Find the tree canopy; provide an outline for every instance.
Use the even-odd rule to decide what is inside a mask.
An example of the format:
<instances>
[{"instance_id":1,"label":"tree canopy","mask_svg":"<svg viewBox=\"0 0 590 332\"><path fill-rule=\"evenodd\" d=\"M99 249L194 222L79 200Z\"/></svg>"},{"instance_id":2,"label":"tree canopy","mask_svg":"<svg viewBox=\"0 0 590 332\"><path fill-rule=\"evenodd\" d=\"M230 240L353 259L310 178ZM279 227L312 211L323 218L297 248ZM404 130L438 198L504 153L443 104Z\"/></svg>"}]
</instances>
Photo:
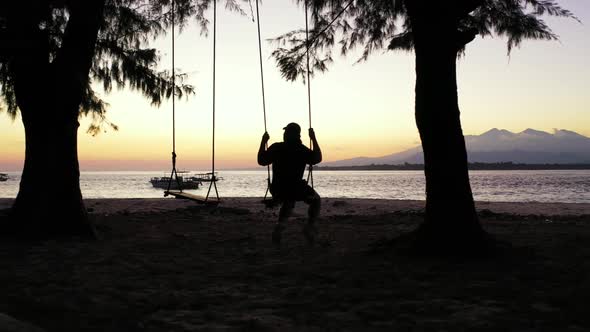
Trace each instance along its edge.
<instances>
[{"instance_id":1,"label":"tree canopy","mask_svg":"<svg viewBox=\"0 0 590 332\"><path fill-rule=\"evenodd\" d=\"M346 55L357 48L362 48L362 53L358 61L365 61L376 51L412 51L414 47L414 37L408 14L406 3L415 3L419 6L430 6L429 1L413 0L313 0L308 2L313 27L310 31L309 45L311 61L310 71L324 72L333 60L333 50L337 49L341 55ZM467 42L477 34L483 37L497 36L506 38L508 54L526 39L554 40L559 39L542 18L547 15L577 19L569 10L562 8L555 0L464 0L460 1L444 1L442 6L447 7L448 12L456 15L457 32ZM284 77L288 80L305 79L306 67L305 59L307 47L304 28L286 33L273 40L279 47L272 53ZM432 34L437 34L437 27L433 23ZM297 0L299 4L307 0ZM465 51L462 43L460 50Z\"/></svg>"},{"instance_id":2,"label":"tree canopy","mask_svg":"<svg viewBox=\"0 0 590 332\"><path fill-rule=\"evenodd\" d=\"M194 87L184 83L185 74L177 72L174 85L171 70L159 70L158 65L161 58L159 51L149 46L150 42L170 31L172 24L174 4L174 24L180 30L193 19L200 25L202 32L206 34L209 21L206 16L206 12L212 5L212 0L175 0L173 5L172 0L97 0L105 3L103 18L96 44L96 49L83 101L80 106L80 114L92 117L93 121L88 131L93 134L99 133L105 124L116 129L105 117L109 105L94 88L101 87L107 95L113 88L120 89L128 88L142 94L151 101L152 105L159 106L163 100L171 98L173 93L178 97L194 93ZM13 82L14 76L11 67L12 61L22 52L28 52L31 43L44 44L46 51L47 65L52 66L58 64L70 15L71 7L75 0L23 0L21 1L3 1L0 5L0 84L0 98L3 102L0 107L13 116L18 112ZM225 7L231 10L242 11L237 0L226 0ZM34 29L38 39L23 38L22 29Z\"/></svg>"},{"instance_id":3,"label":"tree canopy","mask_svg":"<svg viewBox=\"0 0 590 332\"><path fill-rule=\"evenodd\" d=\"M95 89L98 85L108 94L114 88L120 89L129 88L142 94L156 106L174 94L179 97L194 93L194 87L184 83L185 73L177 73L173 87L171 70L159 70L160 53L150 46L150 42L170 31L172 23L172 0L100 0L106 4L84 100L80 106L80 114L91 116L93 120L88 132L98 133L103 125L115 126L106 120L106 113L109 105ZM411 51L413 47L413 34L405 2L400 0L294 0L299 3L307 1L311 9L310 54L312 61L311 71L325 71L333 60L332 51L337 48L340 54L345 55L357 48L363 49L359 61L366 61L372 53L379 50L396 50ZM18 112L10 61L30 48L30 43L45 43L47 48L47 61L49 65L58 62L73 0L24 0L20 1L3 1L0 6L0 97L3 102L0 107L13 116ZM464 0L448 1L446 5L458 13L458 33L465 33L468 37L476 33L483 37L498 36L506 38L508 53L527 39L555 40L559 38L542 19L543 15L576 18L571 12L561 7L553 0ZM286 33L273 40L280 46L272 53L285 79L294 80L298 77L305 78L306 69L304 60L306 52L305 29L300 29ZM174 0L175 25L181 29L194 18L206 35L209 22L205 12L212 6L212 0ZM226 0L225 5L227 9L244 13L241 5L252 0ZM38 41L22 38L20 30L32 27L37 30ZM434 25L432 33L437 33Z\"/></svg>"}]
</instances>

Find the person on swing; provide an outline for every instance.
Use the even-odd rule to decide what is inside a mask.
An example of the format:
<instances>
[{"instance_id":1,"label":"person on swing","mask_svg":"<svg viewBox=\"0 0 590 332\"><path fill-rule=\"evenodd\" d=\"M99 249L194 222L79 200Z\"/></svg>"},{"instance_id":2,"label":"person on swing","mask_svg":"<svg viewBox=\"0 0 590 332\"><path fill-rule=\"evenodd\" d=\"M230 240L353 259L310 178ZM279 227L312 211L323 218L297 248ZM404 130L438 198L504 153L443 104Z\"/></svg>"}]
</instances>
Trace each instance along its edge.
<instances>
[{"instance_id":1,"label":"person on swing","mask_svg":"<svg viewBox=\"0 0 590 332\"><path fill-rule=\"evenodd\" d=\"M317 192L303 179L306 165L314 165L322 162L322 154L313 129L309 128L309 136L312 142L312 149L307 148L301 141L301 127L296 123L290 123L284 128L283 142L275 143L266 149L270 137L266 131L263 135L258 153L258 165L265 166L272 164L273 176L270 191L274 199L282 203L279 214L279 219L272 233L272 240L275 245L280 245L281 237L286 222L294 209L296 201L302 201L308 204L308 220L303 229L303 234L309 244L314 244L317 233L315 225L320 212L321 199Z\"/></svg>"}]
</instances>

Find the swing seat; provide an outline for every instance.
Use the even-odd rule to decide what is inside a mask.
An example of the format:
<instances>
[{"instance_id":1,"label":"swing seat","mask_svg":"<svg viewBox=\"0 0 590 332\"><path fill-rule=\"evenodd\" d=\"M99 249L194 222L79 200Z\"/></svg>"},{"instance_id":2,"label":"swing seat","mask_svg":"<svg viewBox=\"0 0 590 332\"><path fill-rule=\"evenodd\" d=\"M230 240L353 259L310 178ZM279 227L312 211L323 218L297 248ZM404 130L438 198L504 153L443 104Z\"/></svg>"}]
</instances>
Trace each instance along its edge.
<instances>
[{"instance_id":1,"label":"swing seat","mask_svg":"<svg viewBox=\"0 0 590 332\"><path fill-rule=\"evenodd\" d=\"M164 194L165 197L170 195L173 196L178 199L185 199L197 202L198 203L209 205L217 205L221 202L220 201L217 197L207 197L179 191L165 191Z\"/></svg>"},{"instance_id":2,"label":"swing seat","mask_svg":"<svg viewBox=\"0 0 590 332\"><path fill-rule=\"evenodd\" d=\"M271 209L276 207L277 206L281 203L280 200L279 200L272 198L265 198L259 202L263 203L267 209Z\"/></svg>"},{"instance_id":3,"label":"swing seat","mask_svg":"<svg viewBox=\"0 0 590 332\"><path fill-rule=\"evenodd\" d=\"M204 174L201 178L200 176L184 179L178 176L178 172L176 168L176 160L177 156L176 151L175 106L176 94L173 92L171 97L172 103L172 136L173 140L172 153L172 171L169 178L167 187L159 187L166 188L164 192L164 197L171 195L178 199L187 199L201 204L217 206L220 202L219 196L215 182L221 178L217 178L215 170L215 79L215 65L216 33L214 28L213 39L213 48L214 52L213 63L213 102L212 106L213 120L213 126L212 167L211 172ZM210 182L214 187L216 197L210 197L209 194L211 189L211 185L206 197L183 192L181 182L191 181L195 184L201 185L205 181ZM172 12L171 29L172 35L171 39L172 43L172 86L176 87L175 78L175 37L175 6L176 0L171 0ZM216 3L214 0L213 5L213 25L216 26L217 15L216 12ZM177 190L170 190L174 176L176 176ZM198 189L196 188L185 188L188 189Z\"/></svg>"}]
</instances>

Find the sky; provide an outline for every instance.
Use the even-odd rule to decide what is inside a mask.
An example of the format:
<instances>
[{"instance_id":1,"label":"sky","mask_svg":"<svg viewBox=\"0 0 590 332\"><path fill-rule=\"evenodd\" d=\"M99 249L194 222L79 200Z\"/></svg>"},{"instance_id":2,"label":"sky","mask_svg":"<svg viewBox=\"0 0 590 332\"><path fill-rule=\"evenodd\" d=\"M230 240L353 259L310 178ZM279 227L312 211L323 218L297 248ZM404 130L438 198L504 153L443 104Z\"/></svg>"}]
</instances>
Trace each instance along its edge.
<instances>
[{"instance_id":1,"label":"sky","mask_svg":"<svg viewBox=\"0 0 590 332\"><path fill-rule=\"evenodd\" d=\"M566 129L590 136L590 8L588 0L563 0L559 3L573 12L583 23L564 19L546 19L550 26L560 37L560 41L526 41L508 56L504 38L478 38L468 45L466 55L458 61L459 98L463 133L476 136L494 127L519 132L529 128L551 132L555 129ZM376 157L398 152L420 144L414 118L414 57L412 53L396 52L377 52L366 62L357 64L354 52L345 58L337 56L328 72L314 76L311 83L312 126L315 131L326 162L362 156ZM256 168L256 154L264 128L256 25L250 18L219 10L218 15L216 87L215 169ZM135 92L124 90L102 95L110 105L107 118L120 127L118 132L110 130L94 137L84 132L91 121L82 118L79 134L79 157L82 170L167 170L171 168L172 134L172 102L165 102L158 108L152 107L147 99ZM178 168L205 171L212 167L212 35L202 36L196 26L192 25L177 33L175 57L176 68L189 74L188 82L196 87L196 95L176 101L176 119ZM309 126L307 88L302 82L285 82L270 55L275 46L263 41L263 61L266 98L267 128L273 142L282 140L282 129L288 122L297 122L303 127L302 139L307 142L306 130ZM306 14L290 0L264 1L260 8L262 39L268 39L304 26ZM13 122L5 113L0 113L0 171L21 170L24 157L24 131L19 117ZM161 53L161 69L171 69L171 40L169 35L152 43Z\"/></svg>"}]
</instances>

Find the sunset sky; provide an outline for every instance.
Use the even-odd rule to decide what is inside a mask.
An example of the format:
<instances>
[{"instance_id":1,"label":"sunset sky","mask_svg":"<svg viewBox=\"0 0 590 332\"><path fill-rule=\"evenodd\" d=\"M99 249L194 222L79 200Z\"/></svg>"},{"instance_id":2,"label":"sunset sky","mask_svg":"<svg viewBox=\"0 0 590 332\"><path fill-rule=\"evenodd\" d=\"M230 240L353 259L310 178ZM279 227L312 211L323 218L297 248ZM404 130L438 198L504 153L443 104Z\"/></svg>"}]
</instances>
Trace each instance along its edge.
<instances>
[{"instance_id":1,"label":"sunset sky","mask_svg":"<svg viewBox=\"0 0 590 332\"><path fill-rule=\"evenodd\" d=\"M460 59L458 69L459 93L464 134L480 134L494 127L517 132L530 128L551 132L555 128L572 130L590 137L590 3L586 0L564 0L559 3L572 11L583 23L562 19L548 19L548 23L560 37L560 42L526 41L508 57L504 39L477 39L468 45L466 57ZM367 62L355 65L356 58L353 53L346 58L336 57L330 71L312 78L312 121L326 161L362 156L380 156L401 151L420 144L413 116L415 75L413 53L375 53ZM249 17L221 11L218 15L216 164L218 168L248 168L256 166L256 153L264 128L259 71L256 26ZM111 131L93 137L85 133L89 121L83 118L79 136L79 153L82 170L167 170L170 166L172 119L171 102L164 102L160 108L151 107L148 100L131 91L116 91L104 97L111 104L107 117L121 129L117 132ZM190 74L189 82L195 86L197 94L177 102L177 148L179 169L206 169L210 167L212 118L212 39L200 36L198 28L189 27L178 36L176 42L176 67ZM268 129L272 142L282 139L282 128L289 122L298 122L304 129L309 126L307 108L307 88L300 82L283 82L270 54L274 46L263 42ZM262 38L271 38L304 25L304 11L289 0L264 1L261 7ZM14 122L3 112L0 116L0 171L19 170L22 166L24 151L24 132L19 118ZM169 36L153 43L162 53L161 69L170 69L170 40Z\"/></svg>"}]
</instances>

